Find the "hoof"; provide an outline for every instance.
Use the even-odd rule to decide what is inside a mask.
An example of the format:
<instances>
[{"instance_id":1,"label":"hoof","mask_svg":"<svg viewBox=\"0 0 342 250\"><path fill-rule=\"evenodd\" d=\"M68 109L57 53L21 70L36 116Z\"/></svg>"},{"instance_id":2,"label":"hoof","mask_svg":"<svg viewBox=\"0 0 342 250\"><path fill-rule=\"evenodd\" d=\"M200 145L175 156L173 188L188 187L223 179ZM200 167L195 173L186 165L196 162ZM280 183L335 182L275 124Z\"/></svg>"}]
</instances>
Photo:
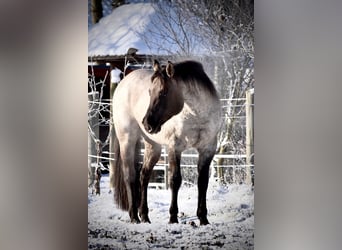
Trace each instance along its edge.
<instances>
[{"instance_id":1,"label":"hoof","mask_svg":"<svg viewBox=\"0 0 342 250\"><path fill-rule=\"evenodd\" d=\"M151 224L151 222L148 217L149 216L141 216L141 222L143 223L147 223Z\"/></svg>"},{"instance_id":2,"label":"hoof","mask_svg":"<svg viewBox=\"0 0 342 250\"><path fill-rule=\"evenodd\" d=\"M178 219L177 216L171 216L169 221L169 225L170 224L178 223Z\"/></svg>"},{"instance_id":3,"label":"hoof","mask_svg":"<svg viewBox=\"0 0 342 250\"><path fill-rule=\"evenodd\" d=\"M206 225L210 224L208 220L206 219L208 218L204 218L200 219L200 225Z\"/></svg>"},{"instance_id":4,"label":"hoof","mask_svg":"<svg viewBox=\"0 0 342 250\"><path fill-rule=\"evenodd\" d=\"M135 224L139 224L140 222L141 221L137 218L133 218L132 220L131 218L131 223Z\"/></svg>"},{"instance_id":5,"label":"hoof","mask_svg":"<svg viewBox=\"0 0 342 250\"><path fill-rule=\"evenodd\" d=\"M142 223L146 223L151 224L151 222L148 218L147 220L141 220Z\"/></svg>"}]
</instances>

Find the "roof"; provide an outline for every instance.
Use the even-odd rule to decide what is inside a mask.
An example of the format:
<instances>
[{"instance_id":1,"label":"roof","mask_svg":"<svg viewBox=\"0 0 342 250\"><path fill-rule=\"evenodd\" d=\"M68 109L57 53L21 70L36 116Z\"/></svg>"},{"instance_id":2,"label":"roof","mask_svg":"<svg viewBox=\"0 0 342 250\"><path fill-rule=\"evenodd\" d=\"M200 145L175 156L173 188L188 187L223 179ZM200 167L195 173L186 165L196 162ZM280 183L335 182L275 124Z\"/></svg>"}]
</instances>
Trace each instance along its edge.
<instances>
[{"instance_id":1,"label":"roof","mask_svg":"<svg viewBox=\"0 0 342 250\"><path fill-rule=\"evenodd\" d=\"M138 49L138 54L154 54L151 50L141 38L141 34L145 34L150 24L150 20L155 11L150 3L137 3L133 4L129 4L123 5L115 9L111 14L104 17L96 24L91 27L88 34L88 56L119 56L125 55L129 48L134 48Z\"/></svg>"},{"instance_id":2,"label":"roof","mask_svg":"<svg viewBox=\"0 0 342 250\"><path fill-rule=\"evenodd\" d=\"M172 40L162 39L158 32L158 25L160 22L160 17L156 11L154 5L151 3L132 3L130 4L126 4L114 9L112 13L102 18L99 23L95 24L89 29L88 36L88 56L93 57L117 57L121 57L127 54L129 48L134 48L138 50L136 54L139 55L154 55L161 56L170 55L170 51L174 51L175 55L180 48ZM202 51L203 47L199 46L196 46L196 54ZM177 31L177 26L173 24L173 29ZM181 36L181 32L176 31L179 36ZM166 50L162 48L168 48ZM147 45L147 40L149 41Z\"/></svg>"},{"instance_id":3,"label":"roof","mask_svg":"<svg viewBox=\"0 0 342 250\"><path fill-rule=\"evenodd\" d=\"M113 7L113 2L115 1L109 0L102 0L102 13L103 17L104 17L112 13ZM88 31L94 24L92 23L91 10L91 0L88 0ZM124 2L127 4L131 3L148 2L152 2L149 0L125 0ZM115 2L117 2L116 0ZM118 7L117 5L116 7Z\"/></svg>"}]
</instances>

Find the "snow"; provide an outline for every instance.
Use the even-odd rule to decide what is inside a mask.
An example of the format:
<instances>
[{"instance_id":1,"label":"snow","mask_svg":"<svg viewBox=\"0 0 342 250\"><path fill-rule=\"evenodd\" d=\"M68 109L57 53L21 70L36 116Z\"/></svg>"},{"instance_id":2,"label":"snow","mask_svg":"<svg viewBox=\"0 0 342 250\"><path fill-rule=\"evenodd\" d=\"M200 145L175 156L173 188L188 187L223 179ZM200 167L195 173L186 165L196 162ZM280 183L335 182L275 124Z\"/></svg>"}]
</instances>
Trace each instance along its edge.
<instances>
[{"instance_id":1,"label":"snow","mask_svg":"<svg viewBox=\"0 0 342 250\"><path fill-rule=\"evenodd\" d=\"M110 78L112 83L117 83L121 81L120 75L122 74L122 71L115 67L111 72L111 76Z\"/></svg>"},{"instance_id":2,"label":"snow","mask_svg":"<svg viewBox=\"0 0 342 250\"><path fill-rule=\"evenodd\" d=\"M99 23L92 26L89 31L88 36L88 56L101 55L125 55L129 48L136 48L139 50L139 54L148 54L152 53L142 39L140 39L138 34L146 29L152 15L155 12L151 4L147 3L139 3L135 4L129 4L118 7L109 15L101 19Z\"/></svg>"},{"instance_id":3,"label":"snow","mask_svg":"<svg viewBox=\"0 0 342 250\"><path fill-rule=\"evenodd\" d=\"M88 191L88 249L163 249L167 248L184 249L254 249L254 193L249 185L230 185L226 187L218 185L214 180L210 180L207 195L208 219L211 224L204 226L199 226L199 221L196 217L197 201L197 186L188 187L182 186L179 192L178 202L179 210L179 224L168 224L169 216L169 209L171 194L171 190L148 189L149 216L152 224L130 224L128 212L116 208L113 199L113 194L109 194L109 177L105 174L101 180L101 196L93 195Z\"/></svg>"},{"instance_id":4,"label":"snow","mask_svg":"<svg viewBox=\"0 0 342 250\"><path fill-rule=\"evenodd\" d=\"M159 20L155 9L151 3L132 3L130 4L126 4L114 9L112 13L102 18L99 23L95 24L89 28L88 37L88 56L101 56L114 55L119 56L126 55L129 48L134 48L138 49L137 54L154 55L164 55L169 54L169 51L177 53L180 47L173 41L166 38L161 38L158 29L165 29ZM207 50L203 45L195 42L196 38L192 38L190 34L188 34L188 38L192 40L194 46L193 51L196 54L204 54ZM180 41L184 40L181 35L180 27L173 23L172 28L178 35ZM155 27L159 24L162 27Z\"/></svg>"}]
</instances>

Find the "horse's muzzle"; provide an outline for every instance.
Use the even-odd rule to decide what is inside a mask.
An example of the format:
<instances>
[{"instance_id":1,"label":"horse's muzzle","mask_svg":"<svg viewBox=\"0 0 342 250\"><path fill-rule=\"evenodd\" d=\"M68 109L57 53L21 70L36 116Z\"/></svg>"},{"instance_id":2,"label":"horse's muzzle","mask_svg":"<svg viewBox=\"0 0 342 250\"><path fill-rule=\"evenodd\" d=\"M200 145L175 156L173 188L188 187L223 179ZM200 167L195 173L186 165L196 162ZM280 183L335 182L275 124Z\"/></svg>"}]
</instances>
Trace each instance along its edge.
<instances>
[{"instance_id":1,"label":"horse's muzzle","mask_svg":"<svg viewBox=\"0 0 342 250\"><path fill-rule=\"evenodd\" d=\"M161 130L161 126L159 124L156 126L152 126L148 121L148 119L146 119L146 115L143 119L142 124L143 124L146 131L151 134L157 133Z\"/></svg>"},{"instance_id":2,"label":"horse's muzzle","mask_svg":"<svg viewBox=\"0 0 342 250\"><path fill-rule=\"evenodd\" d=\"M146 131L150 133L154 132L153 131L153 128L148 124L146 125L144 125Z\"/></svg>"}]
</instances>

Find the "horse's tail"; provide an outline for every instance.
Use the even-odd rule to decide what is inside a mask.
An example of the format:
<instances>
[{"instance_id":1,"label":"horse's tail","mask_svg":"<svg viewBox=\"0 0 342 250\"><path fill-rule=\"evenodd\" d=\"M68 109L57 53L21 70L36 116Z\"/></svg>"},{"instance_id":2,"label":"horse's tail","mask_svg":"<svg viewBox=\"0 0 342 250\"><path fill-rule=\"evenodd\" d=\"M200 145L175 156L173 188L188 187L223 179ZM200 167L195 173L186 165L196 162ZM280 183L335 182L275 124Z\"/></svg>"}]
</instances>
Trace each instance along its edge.
<instances>
[{"instance_id":1,"label":"horse's tail","mask_svg":"<svg viewBox=\"0 0 342 250\"><path fill-rule=\"evenodd\" d=\"M128 199L127 192L124 180L124 175L122 167L122 162L120 154L120 149L119 142L116 135L114 135L114 159L112 171L113 171L113 177L111 181L114 183L111 183L111 184L114 190L114 200L118 207L124 210L128 210L129 205L128 203Z\"/></svg>"},{"instance_id":2,"label":"horse's tail","mask_svg":"<svg viewBox=\"0 0 342 250\"><path fill-rule=\"evenodd\" d=\"M120 154L120 147L119 142L116 136L114 136L114 162L112 172L113 170L113 176L111 185L114 190L114 200L118 207L123 210L129 210L129 205L127 192L126 185L124 180L124 176L122 162ZM135 187L136 189L132 191L137 193L137 197L136 203L138 207L140 203L140 164L138 150L140 150L139 143L137 143L135 150L135 162L136 182Z\"/></svg>"}]
</instances>

